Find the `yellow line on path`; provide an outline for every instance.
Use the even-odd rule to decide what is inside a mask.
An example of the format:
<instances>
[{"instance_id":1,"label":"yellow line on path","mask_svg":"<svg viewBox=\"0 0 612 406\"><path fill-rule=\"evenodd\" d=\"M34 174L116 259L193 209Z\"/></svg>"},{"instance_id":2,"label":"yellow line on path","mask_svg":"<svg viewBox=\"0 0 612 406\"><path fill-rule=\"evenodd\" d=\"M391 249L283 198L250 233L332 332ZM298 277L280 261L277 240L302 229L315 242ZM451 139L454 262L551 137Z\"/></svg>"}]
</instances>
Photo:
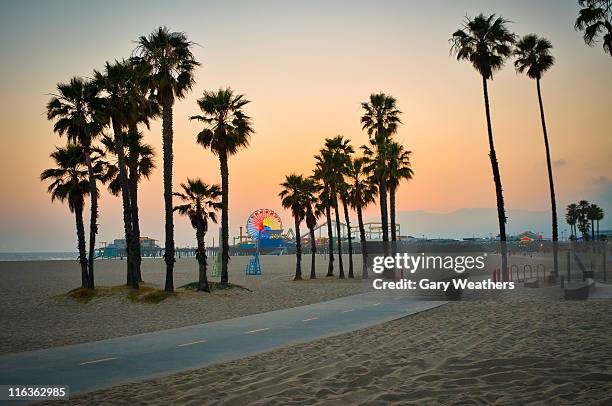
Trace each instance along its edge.
<instances>
[{"instance_id":1,"label":"yellow line on path","mask_svg":"<svg viewBox=\"0 0 612 406\"><path fill-rule=\"evenodd\" d=\"M316 320L319 318L317 317L314 317L310 318L302 320L304 322L306 322Z\"/></svg>"},{"instance_id":2,"label":"yellow line on path","mask_svg":"<svg viewBox=\"0 0 612 406\"><path fill-rule=\"evenodd\" d=\"M183 347L192 345L197 344L204 343L208 340L198 340L196 341L180 344L179 343L178 347Z\"/></svg>"},{"instance_id":3,"label":"yellow line on path","mask_svg":"<svg viewBox=\"0 0 612 406\"><path fill-rule=\"evenodd\" d=\"M85 365L99 363L114 360L118 358L116 357L111 357L107 358L95 360L82 362L78 365Z\"/></svg>"},{"instance_id":4,"label":"yellow line on path","mask_svg":"<svg viewBox=\"0 0 612 406\"><path fill-rule=\"evenodd\" d=\"M248 331L242 334L250 334L260 332L271 330L268 328L262 328L260 329L259 329Z\"/></svg>"}]
</instances>

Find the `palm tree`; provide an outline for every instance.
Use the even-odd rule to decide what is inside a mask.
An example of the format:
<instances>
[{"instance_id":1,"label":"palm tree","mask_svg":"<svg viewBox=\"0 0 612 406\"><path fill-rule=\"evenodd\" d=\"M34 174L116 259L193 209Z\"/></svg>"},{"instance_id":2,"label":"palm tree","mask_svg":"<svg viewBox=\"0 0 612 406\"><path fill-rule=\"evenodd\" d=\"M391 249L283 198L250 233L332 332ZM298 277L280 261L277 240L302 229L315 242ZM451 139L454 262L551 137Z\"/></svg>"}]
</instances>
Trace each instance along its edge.
<instances>
[{"instance_id":1,"label":"palm tree","mask_svg":"<svg viewBox=\"0 0 612 406\"><path fill-rule=\"evenodd\" d=\"M70 211L75 214L80 267L81 265L82 287L93 289L94 287L89 280L88 265L83 217L83 211L86 195L90 194L90 182L88 178L88 169L83 146L75 144L68 144L63 148L57 147L51 155L55 163L55 167L44 170L40 176L41 181L48 180L52 181L48 188L52 201L57 200L63 202L67 200ZM93 162L94 176L99 176L101 168L100 164Z\"/></svg>"},{"instance_id":2,"label":"palm tree","mask_svg":"<svg viewBox=\"0 0 612 406\"><path fill-rule=\"evenodd\" d=\"M516 47L513 53L517 58L514 64L518 73L525 72L528 77L536 80L537 93L540 110L540 115L544 138L551 202L553 254L554 270L555 274L559 275L558 262L558 227L557 218L556 201L549 144L546 125L542 98L541 93L540 80L545 72L553 66L554 62L554 57L549 53L553 46L547 39L541 38L534 34L530 34L525 36L517 42Z\"/></svg>"},{"instance_id":3,"label":"palm tree","mask_svg":"<svg viewBox=\"0 0 612 406\"><path fill-rule=\"evenodd\" d=\"M182 99L195 83L194 76L194 70L199 64L195 59L191 49L194 44L188 40L186 35L181 32L172 32L166 27L160 27L148 36L142 36L138 39L135 53L141 61L151 66L150 81L153 95L158 101L162 109L162 129L164 173L165 239L165 249L164 256L166 265L165 291L174 291L173 274L175 255L172 194L173 144L173 106L176 99Z\"/></svg>"},{"instance_id":4,"label":"palm tree","mask_svg":"<svg viewBox=\"0 0 612 406\"><path fill-rule=\"evenodd\" d=\"M597 239L601 241L600 227L599 229L600 222L604 217L604 210L600 207L596 205L595 204L595 209L594 216L597 223Z\"/></svg>"},{"instance_id":5,"label":"palm tree","mask_svg":"<svg viewBox=\"0 0 612 406\"><path fill-rule=\"evenodd\" d=\"M317 163L312 178L316 181L319 186L318 202L316 205L315 215L325 215L326 219L326 225L328 237L328 269L326 277L333 277L334 275L333 271L334 255L333 236L331 214L331 192L329 184L326 183L326 178L330 165L327 153L322 153L321 155L315 156Z\"/></svg>"},{"instance_id":6,"label":"palm tree","mask_svg":"<svg viewBox=\"0 0 612 406\"><path fill-rule=\"evenodd\" d=\"M375 149L375 154L370 154L370 157L377 156L377 179L379 186L379 202L381 214L381 219L383 243L384 254L388 256L388 243L389 239L388 230L389 226L388 219L387 192L388 187L387 182L388 178L381 173L382 169L386 166L386 150L391 136L396 133L398 128L401 123L399 116L401 112L397 107L397 101L394 97L381 93L376 94L371 94L369 102L362 103L362 108L365 112L361 119L362 129L366 130L370 138L370 143Z\"/></svg>"},{"instance_id":7,"label":"palm tree","mask_svg":"<svg viewBox=\"0 0 612 406\"><path fill-rule=\"evenodd\" d=\"M342 255L342 248L341 227L339 209L338 194L342 192L342 185L344 182L344 174L351 159L351 155L354 151L349 139L345 139L341 134L333 138L329 138L325 140L325 150L331 153L333 163L330 181L332 193L332 202L334 207L337 237L337 244L339 263L339 278L343 279L345 277L344 273ZM345 211L346 226L349 231L349 249L353 247L350 239L350 231L347 211ZM353 274L352 254L349 257L349 275Z\"/></svg>"},{"instance_id":8,"label":"palm tree","mask_svg":"<svg viewBox=\"0 0 612 406\"><path fill-rule=\"evenodd\" d=\"M590 222L591 228L591 239L594 243L595 241L595 222L597 219L599 215L599 210L602 210L595 204L590 204L588 207L586 214L587 218Z\"/></svg>"},{"instance_id":9,"label":"palm tree","mask_svg":"<svg viewBox=\"0 0 612 406\"><path fill-rule=\"evenodd\" d=\"M597 42L597 38L601 36L603 44L604 51L612 56L612 0L579 0L578 2L581 7L578 17L575 22L575 29L584 31L583 37L584 41L587 45L592 46Z\"/></svg>"},{"instance_id":10,"label":"palm tree","mask_svg":"<svg viewBox=\"0 0 612 406\"><path fill-rule=\"evenodd\" d=\"M250 136L253 132L250 117L245 114L242 108L250 102L243 95L235 93L229 88L213 91L204 91L203 96L197 102L203 114L189 118L204 123L205 127L197 136L197 142L205 148L209 149L219 157L221 177L222 199L221 238L222 253L221 284L225 286L228 282L229 240L228 210L229 206L228 196L229 190L229 178L228 157L235 154L242 148L248 147Z\"/></svg>"},{"instance_id":11,"label":"palm tree","mask_svg":"<svg viewBox=\"0 0 612 406\"><path fill-rule=\"evenodd\" d=\"M46 107L48 120L55 120L54 131L61 135L66 134L69 143L79 143L83 148L83 152L88 172L90 201L90 228L88 270L88 280L89 286L92 290L95 284L94 271L95 245L98 228L98 192L96 178L94 174L94 165L91 158L92 152L91 148L92 142L102 131L102 123L95 119L94 110L95 104L95 90L90 82L78 77L72 77L68 83L58 83L57 88L58 93L52 96Z\"/></svg>"},{"instance_id":12,"label":"palm tree","mask_svg":"<svg viewBox=\"0 0 612 406\"><path fill-rule=\"evenodd\" d=\"M348 233L347 234L348 249L349 257L349 267L348 278L354 278L353 251L352 239L349 212L348 195L350 191L349 185L343 180L337 185L340 196L340 199L343 207L344 217L345 222ZM344 172L346 173L347 169L345 168Z\"/></svg>"},{"instance_id":13,"label":"palm tree","mask_svg":"<svg viewBox=\"0 0 612 406\"><path fill-rule=\"evenodd\" d=\"M161 113L161 108L157 99L149 97L151 66L136 58L131 58L124 62L127 69L126 78L127 93L131 95L131 102L125 107L131 109L126 112L127 124L129 138L124 144L128 147L126 153L136 156L140 153L140 142L134 138L138 136L138 124L143 124L150 130L150 119L159 117ZM127 163L129 188L131 208L132 230L134 240L140 242L139 210L137 194L138 180L133 178L132 174L138 174L137 159L128 159ZM141 267L142 260L140 243L134 245L135 252L133 253L136 266L136 272L139 282L142 282Z\"/></svg>"},{"instance_id":14,"label":"palm tree","mask_svg":"<svg viewBox=\"0 0 612 406\"><path fill-rule=\"evenodd\" d=\"M571 229L572 237L573 235L574 240L577 239L577 233L576 226L578 218L578 207L575 203L571 203L573 204L568 205L566 211L566 222L570 225Z\"/></svg>"},{"instance_id":15,"label":"palm tree","mask_svg":"<svg viewBox=\"0 0 612 406\"><path fill-rule=\"evenodd\" d=\"M391 222L391 240L394 244L397 240L396 223L396 192L402 180L412 180L414 173L412 169L410 159L411 151L407 151L400 143L394 141L389 144L389 169L388 167L389 178L387 182L389 190L390 222Z\"/></svg>"},{"instance_id":16,"label":"palm tree","mask_svg":"<svg viewBox=\"0 0 612 406\"><path fill-rule=\"evenodd\" d=\"M304 179L303 190L305 202L306 213L305 218L306 224L309 230L309 237L311 248L311 262L310 279L316 279L316 271L315 266L317 249L316 244L315 229L317 225L317 219L319 215L318 211L315 209L318 202L317 195L319 188L317 181L312 177L308 177Z\"/></svg>"},{"instance_id":17,"label":"palm tree","mask_svg":"<svg viewBox=\"0 0 612 406\"><path fill-rule=\"evenodd\" d=\"M291 174L286 176L285 182L281 183L282 188L283 188L279 194L282 200L282 206L285 208L290 209L294 218L296 245L296 268L294 280L302 280L301 263L301 254L302 256L301 239L300 226L301 222L305 216L307 200L304 193L306 181L302 175Z\"/></svg>"},{"instance_id":18,"label":"palm tree","mask_svg":"<svg viewBox=\"0 0 612 406\"><path fill-rule=\"evenodd\" d=\"M591 205L587 200L582 200L578 202L578 220L577 218L578 225L578 229L582 234L584 242L589 240L590 220L590 211Z\"/></svg>"},{"instance_id":19,"label":"palm tree","mask_svg":"<svg viewBox=\"0 0 612 406\"><path fill-rule=\"evenodd\" d=\"M174 210L189 218L193 228L196 230L197 250L196 257L198 261L199 269L198 291L210 292L207 276L207 258L204 240L206 234L208 230L208 221L217 222L216 212L221 208L221 204L219 200L221 193L220 185L208 185L198 178L194 179L188 179L186 183L181 183L182 192L175 192L173 195L178 197L184 204L175 207Z\"/></svg>"},{"instance_id":20,"label":"palm tree","mask_svg":"<svg viewBox=\"0 0 612 406\"><path fill-rule=\"evenodd\" d=\"M94 71L94 77L93 82L98 90L98 96L100 103L99 115L104 117L105 121L109 122L113 131L114 151L117 157L118 175L122 199L124 229L128 259L127 264L127 282L135 289L139 288L136 253L139 249L139 240L134 235L132 216L132 205L130 197L130 186L128 177L123 138L123 128L128 125L132 113L141 102L142 95L132 91L133 72L128 63L116 61L115 63L106 62L104 72Z\"/></svg>"},{"instance_id":21,"label":"palm tree","mask_svg":"<svg viewBox=\"0 0 612 406\"><path fill-rule=\"evenodd\" d=\"M515 35L506 28L508 21L501 17L497 17L493 14L485 17L482 13L472 19L468 18L463 27L455 32L450 40L452 44L451 52L455 54L458 60L468 60L482 77L485 108L490 152L489 154L495 184L502 259L502 276L504 281L508 280L506 237L505 225L507 220L505 212L500 173L494 145L489 103L487 80L493 79L493 73L501 69L506 59L512 52L512 47L515 41Z\"/></svg>"},{"instance_id":22,"label":"palm tree","mask_svg":"<svg viewBox=\"0 0 612 406\"><path fill-rule=\"evenodd\" d=\"M128 173L129 190L131 207L131 216L133 227L133 235L139 242L140 238L140 232L138 202L138 184L143 177L148 179L155 167L154 160L155 153L153 147L143 142L143 135L139 132L128 131L122 134L125 151L124 151ZM109 180L108 189L113 195L117 196L121 193L121 189L118 164L108 165L107 179ZM108 136L103 136L102 143L108 152L116 155L114 140ZM139 283L143 281L139 265L136 270ZM140 262L140 250L137 251L136 259Z\"/></svg>"},{"instance_id":23,"label":"palm tree","mask_svg":"<svg viewBox=\"0 0 612 406\"><path fill-rule=\"evenodd\" d=\"M347 169L347 175L349 187L348 201L351 207L357 211L358 223L360 234L360 243L363 261L362 268L362 278L368 278L368 254L362 210L370 204L374 202L377 191L376 183L372 182L370 177L365 170L367 162L366 158L358 158L353 160Z\"/></svg>"},{"instance_id":24,"label":"palm tree","mask_svg":"<svg viewBox=\"0 0 612 406\"><path fill-rule=\"evenodd\" d=\"M350 158L353 149L350 145L350 140L345 139L340 135L333 138L327 138L325 141L325 147L320 150L320 154L315 157L316 161L315 176L327 185L328 204L334 208L337 238L336 240L338 253L339 279L345 278L342 254L341 228L338 199L338 185L343 181L343 172L347 162ZM331 256L331 252L333 252L333 245L330 245L330 258L331 275L333 275L333 260ZM330 238L332 241L331 224L328 224ZM330 269L328 269L328 276L330 276Z\"/></svg>"}]
</instances>

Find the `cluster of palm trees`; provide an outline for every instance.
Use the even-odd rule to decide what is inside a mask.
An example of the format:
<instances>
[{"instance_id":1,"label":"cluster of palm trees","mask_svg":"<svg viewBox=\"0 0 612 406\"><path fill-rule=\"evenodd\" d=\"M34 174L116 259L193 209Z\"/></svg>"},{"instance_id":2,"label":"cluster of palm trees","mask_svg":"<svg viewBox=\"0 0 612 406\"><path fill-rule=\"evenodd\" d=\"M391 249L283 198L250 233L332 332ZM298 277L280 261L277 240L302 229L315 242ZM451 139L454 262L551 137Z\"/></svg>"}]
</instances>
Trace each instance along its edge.
<instances>
[{"instance_id":1,"label":"cluster of palm trees","mask_svg":"<svg viewBox=\"0 0 612 406\"><path fill-rule=\"evenodd\" d=\"M94 70L91 78L73 77L66 83L58 83L56 92L47 105L47 119L54 121L54 132L67 136L68 145L56 148L51 156L57 166L41 173L41 180L52 180L48 189L53 199L67 200L76 219L79 257L82 273L82 287L91 289L95 287L94 270L95 246L98 223L99 184L107 184L110 192L122 198L124 228L127 256L127 284L137 289L142 281L138 205L138 186L140 179L149 177L154 167L154 149L144 142L139 127L149 127L150 121L162 117L164 203L165 207L165 236L164 257L166 265L165 291L174 291L173 276L175 257L173 211L187 215L196 231L198 246L197 258L200 264L200 290L209 290L205 275L206 263L204 237L209 219L216 221L215 211L221 209L222 237L222 284L228 284L227 264L229 259L228 206L228 157L247 145L253 131L250 118L242 110L249 101L242 95L235 95L230 88L205 93L197 102L203 114L190 118L203 122L204 128L197 136L197 142L219 157L221 172L221 187L207 184L198 179L189 179L181 186L182 192L173 192L173 107L176 100L184 98L195 83L194 72L199 65L192 52L194 44L181 32L174 32L165 27L160 27L150 34L139 38L135 49L129 58L106 63L102 71ZM86 249L83 210L86 196L90 197L89 250ZM173 194L184 203L173 208Z\"/></svg>"},{"instance_id":2,"label":"cluster of palm trees","mask_svg":"<svg viewBox=\"0 0 612 406\"><path fill-rule=\"evenodd\" d=\"M501 16L480 14L473 18L467 18L463 26L451 36L451 51L458 59L470 62L482 78L489 147L489 153L496 193L502 263L502 278L508 280L508 274L506 240L506 226L507 218L505 212L502 183L494 143L490 111L488 88L488 80L492 80L494 73L500 70L508 58L515 56L514 65L517 73L524 73L530 78L535 80L540 113L540 118L543 131L551 205L554 270L558 275L558 227L555 192L549 143L541 91L541 81L543 74L553 66L554 58L549 51L553 48L549 40L530 33L519 39L507 27L508 21Z\"/></svg>"},{"instance_id":3,"label":"cluster of palm trees","mask_svg":"<svg viewBox=\"0 0 612 406\"><path fill-rule=\"evenodd\" d=\"M596 232L599 239L600 238L599 229L599 223L604 217L604 210L596 204L590 203L584 199L576 203L569 204L566 209L566 222L570 225L571 231L570 240L576 241L578 237L578 232L580 232L583 238L583 241L596 241ZM591 233L589 236L589 230Z\"/></svg>"},{"instance_id":4,"label":"cluster of palm trees","mask_svg":"<svg viewBox=\"0 0 612 406\"><path fill-rule=\"evenodd\" d=\"M382 238L385 254L389 254L389 228L391 232L391 242L397 241L395 218L396 193L401 181L411 179L413 175L410 159L411 152L393 138L401 122L396 99L383 93L371 94L367 102L362 103L363 115L361 119L362 129L366 131L369 137L368 145L361 146L361 156L357 157L349 139L341 135L325 139L324 146L315 157L315 166L310 176L289 174L281 185L282 189L279 194L283 206L291 211L295 224L296 246L296 280L302 279L301 265L302 243L300 224L305 219L311 247L311 267L310 278L316 278L315 264L316 244L314 231L319 216L325 216L326 221L329 262L326 276L334 276L334 241L332 225L332 210L334 215L339 278L345 278L341 232L340 208L341 204L347 229L348 259L348 278L354 278L354 272L350 209L356 210L363 259L362 278L368 278L368 255L363 217L363 209L378 198L381 215Z\"/></svg>"}]
</instances>

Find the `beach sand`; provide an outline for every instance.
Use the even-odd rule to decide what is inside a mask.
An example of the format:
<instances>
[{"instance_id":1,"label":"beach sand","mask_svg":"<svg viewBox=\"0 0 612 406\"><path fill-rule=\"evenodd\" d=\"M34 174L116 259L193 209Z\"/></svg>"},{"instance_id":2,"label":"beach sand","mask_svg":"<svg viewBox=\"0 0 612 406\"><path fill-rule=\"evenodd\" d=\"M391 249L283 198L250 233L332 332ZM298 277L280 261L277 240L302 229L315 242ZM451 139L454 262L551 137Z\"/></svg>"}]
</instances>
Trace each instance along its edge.
<instances>
[{"instance_id":1,"label":"beach sand","mask_svg":"<svg viewBox=\"0 0 612 406\"><path fill-rule=\"evenodd\" d=\"M567 302L562 300L562 291L558 287L477 294L466 293L463 301L449 303L433 310L357 331L284 348L226 363L149 380L125 384L76 396L69 404L195 404L339 404L387 405L391 404L612 404L612 301ZM65 261L0 263L2 314L9 324L0 334L3 353L76 343L194 324L312 303L363 292L363 281L325 278L326 262L322 255L317 258L319 280L292 282L295 256L262 257L264 273L261 277L245 276L243 270L248 257L233 257L230 265L230 281L250 288L252 292L236 290L206 294L194 292L170 298L159 304L136 304L119 297L99 297L86 304L55 298L79 282L78 263ZM108 286L123 283L125 276L125 261L99 261L97 267L97 283ZM194 258L178 259L175 275L175 287L196 280L197 270ZM145 259L144 280L163 283L164 263L158 259ZM511 261L520 265L543 259L515 257ZM307 277L310 262L305 257L303 273ZM361 263L356 255L355 270L359 274Z\"/></svg>"},{"instance_id":2,"label":"beach sand","mask_svg":"<svg viewBox=\"0 0 612 406\"><path fill-rule=\"evenodd\" d=\"M612 404L612 344L611 301L568 302L542 299L527 288L513 293L506 292L487 299L452 302L438 308L366 329L280 349L227 363L150 380L126 384L77 396L69 402L76 405L95 404L134 405L201 404L248 405L327 404L335 405L352 404L376 405L399 404L540 404L563 405Z\"/></svg>"},{"instance_id":3,"label":"beach sand","mask_svg":"<svg viewBox=\"0 0 612 406\"><path fill-rule=\"evenodd\" d=\"M203 323L303 305L364 292L360 279L340 280L336 278L325 278L328 263L322 254L317 256L318 280L308 280L310 269L310 256L304 256L302 263L304 282L292 282L295 271L295 255L261 256L262 276L245 276L244 270L249 257L232 257L229 264L230 282L246 287L252 291L233 289L229 291L217 291L212 294L200 292L186 292L157 304L132 303L126 297L126 292L118 292L108 297L97 297L85 304L70 299L57 297L80 285L80 269L77 261L38 261L0 262L0 306L4 328L0 330L0 354L32 350L111 338ZM95 276L97 286L111 286L124 284L126 279L126 262L119 260L96 260ZM161 259L144 258L142 266L143 280L162 289L165 278L165 262ZM177 259L174 274L175 288L197 280L197 263L195 257ZM361 274L361 257L355 256L355 273ZM209 280L219 281L218 277ZM346 254L343 261L348 262Z\"/></svg>"}]
</instances>

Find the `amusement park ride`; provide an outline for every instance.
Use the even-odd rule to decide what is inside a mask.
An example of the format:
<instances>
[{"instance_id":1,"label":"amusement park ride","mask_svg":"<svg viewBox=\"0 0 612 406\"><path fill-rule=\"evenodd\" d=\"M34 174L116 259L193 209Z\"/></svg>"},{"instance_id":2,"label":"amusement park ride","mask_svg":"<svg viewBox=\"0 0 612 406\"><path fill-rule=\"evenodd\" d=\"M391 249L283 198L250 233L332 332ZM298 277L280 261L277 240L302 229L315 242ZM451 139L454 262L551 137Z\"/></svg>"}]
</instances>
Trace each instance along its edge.
<instances>
[{"instance_id":1,"label":"amusement park ride","mask_svg":"<svg viewBox=\"0 0 612 406\"><path fill-rule=\"evenodd\" d=\"M280 255L285 254L291 249L295 248L295 235L291 227L284 233L282 221L278 213L271 209L257 209L247 217L246 228L246 234L243 234L243 227L240 227L240 235L233 238L233 246L234 252L251 253L251 257L244 272L248 275L261 275L260 254L271 254ZM366 239L373 240L382 239L382 228L380 223L364 223ZM358 226L351 226L348 231L345 223L340 223L341 228L340 239L347 239L349 231L354 241L359 241ZM314 229L318 232L317 245L323 245L328 238L322 235L322 231L328 227L324 221ZM213 261L212 276L220 276L221 257L217 251ZM305 244L310 237L306 232L301 238ZM335 224L332 220L332 234L337 238ZM398 223L397 228L398 236L400 231Z\"/></svg>"}]
</instances>

